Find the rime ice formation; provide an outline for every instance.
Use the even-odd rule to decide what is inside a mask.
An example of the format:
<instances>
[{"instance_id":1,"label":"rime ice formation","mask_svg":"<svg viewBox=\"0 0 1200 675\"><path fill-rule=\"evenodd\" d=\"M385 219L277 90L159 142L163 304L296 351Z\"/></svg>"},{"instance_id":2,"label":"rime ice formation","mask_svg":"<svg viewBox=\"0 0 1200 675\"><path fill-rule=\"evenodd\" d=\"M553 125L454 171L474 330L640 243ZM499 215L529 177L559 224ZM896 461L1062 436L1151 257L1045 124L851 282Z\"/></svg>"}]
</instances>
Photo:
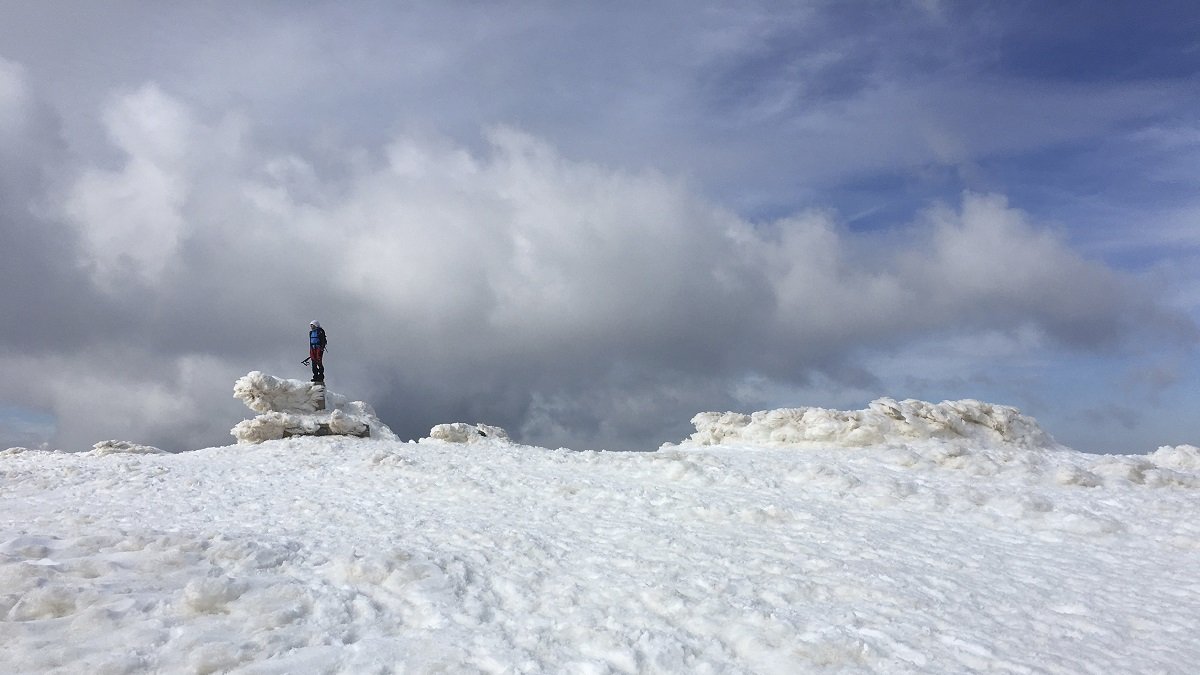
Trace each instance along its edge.
<instances>
[{"instance_id":1,"label":"rime ice formation","mask_svg":"<svg viewBox=\"0 0 1200 675\"><path fill-rule=\"evenodd\" d=\"M703 412L691 418L698 431L679 445L686 447L727 444L740 444L767 447L809 446L836 447L859 447L925 441L991 446L1002 445L1030 449L1048 449L1061 448L1034 420L1013 407L991 404L969 399L935 404L912 399L899 401L889 398L881 398L871 402L865 410L843 411L814 407L786 408L745 414L732 412Z\"/></svg>"},{"instance_id":2,"label":"rime ice formation","mask_svg":"<svg viewBox=\"0 0 1200 675\"><path fill-rule=\"evenodd\" d=\"M323 385L292 379L282 379L253 370L234 384L234 396L260 415L234 425L231 432L239 444L251 444L293 436L345 435L397 441L395 434L378 419L370 405L361 401L348 402L346 397L326 390Z\"/></svg>"},{"instance_id":3,"label":"rime ice formation","mask_svg":"<svg viewBox=\"0 0 1200 675\"><path fill-rule=\"evenodd\" d=\"M922 401L879 398L863 410L842 411L813 407L776 409L749 414L706 412L692 418L698 431L679 444L664 444L659 452L685 452L711 447L765 450L773 449L821 452L841 451L868 458L871 463L906 470L953 470L977 477L1004 476L1029 482L1081 487L1120 486L1200 488L1200 449L1193 446L1165 446L1148 455L1098 455L1075 452L1057 443L1036 421L1015 408L967 399L934 404Z\"/></svg>"},{"instance_id":4,"label":"rime ice formation","mask_svg":"<svg viewBox=\"0 0 1200 675\"><path fill-rule=\"evenodd\" d=\"M125 441L112 440L95 443L91 454L98 456L102 456L112 454L166 454L166 451L160 449L155 447L138 444Z\"/></svg>"},{"instance_id":5,"label":"rime ice formation","mask_svg":"<svg viewBox=\"0 0 1200 675\"><path fill-rule=\"evenodd\" d=\"M1183 471L1200 472L1200 447L1187 445L1179 446L1163 446L1148 455L1149 460L1162 467Z\"/></svg>"},{"instance_id":6,"label":"rime ice formation","mask_svg":"<svg viewBox=\"0 0 1200 675\"><path fill-rule=\"evenodd\" d=\"M434 440L449 443L469 444L489 441L504 443L510 443L509 435L504 428L482 424L470 424L457 422L437 425L431 429L430 436L422 441Z\"/></svg>"},{"instance_id":7,"label":"rime ice formation","mask_svg":"<svg viewBox=\"0 0 1200 675\"><path fill-rule=\"evenodd\" d=\"M299 380L278 378L258 371L253 371L235 381L234 390L234 397L242 401L252 410L259 413L278 412L301 413L313 413L319 410L319 402L323 395L326 401L326 407L334 406L329 402L336 396L324 390L324 386Z\"/></svg>"}]
</instances>

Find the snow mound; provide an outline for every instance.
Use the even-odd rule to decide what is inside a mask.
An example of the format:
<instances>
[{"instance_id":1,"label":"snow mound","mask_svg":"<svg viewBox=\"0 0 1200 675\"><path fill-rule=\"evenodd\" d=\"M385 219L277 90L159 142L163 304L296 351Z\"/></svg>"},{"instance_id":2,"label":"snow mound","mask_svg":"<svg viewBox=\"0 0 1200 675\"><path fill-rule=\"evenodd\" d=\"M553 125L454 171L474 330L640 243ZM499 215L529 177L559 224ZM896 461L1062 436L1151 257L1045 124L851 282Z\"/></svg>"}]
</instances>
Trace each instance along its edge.
<instances>
[{"instance_id":1,"label":"snow mound","mask_svg":"<svg viewBox=\"0 0 1200 675\"><path fill-rule=\"evenodd\" d=\"M679 445L686 446L741 444L771 447L807 446L864 447L923 441L963 442L976 446L1013 446L1026 449L1058 449L1063 448L1032 419L1013 407L991 404L970 399L932 403L911 399L899 401L889 398L881 398L871 402L864 410L843 411L814 407L786 408L745 414L732 412L705 412L698 414L691 420L697 431Z\"/></svg>"},{"instance_id":2,"label":"snow mound","mask_svg":"<svg viewBox=\"0 0 1200 675\"><path fill-rule=\"evenodd\" d=\"M440 424L433 427L427 440L436 440L449 443L468 444L490 441L506 443L511 442L507 432L504 428L483 424L456 423Z\"/></svg>"},{"instance_id":3,"label":"snow mound","mask_svg":"<svg viewBox=\"0 0 1200 675\"><path fill-rule=\"evenodd\" d=\"M104 456L114 454L170 454L156 447L138 444L126 441L112 440L108 440L94 444L91 454L95 456Z\"/></svg>"},{"instance_id":4,"label":"snow mound","mask_svg":"<svg viewBox=\"0 0 1200 675\"><path fill-rule=\"evenodd\" d=\"M348 401L345 396L328 391L323 385L299 380L278 378L255 370L237 380L234 386L234 397L240 399L252 410L261 413L253 419L241 421L230 430L239 444L253 444L294 436L348 435L386 440L398 440L397 436L379 419L370 405L361 401Z\"/></svg>"}]
</instances>

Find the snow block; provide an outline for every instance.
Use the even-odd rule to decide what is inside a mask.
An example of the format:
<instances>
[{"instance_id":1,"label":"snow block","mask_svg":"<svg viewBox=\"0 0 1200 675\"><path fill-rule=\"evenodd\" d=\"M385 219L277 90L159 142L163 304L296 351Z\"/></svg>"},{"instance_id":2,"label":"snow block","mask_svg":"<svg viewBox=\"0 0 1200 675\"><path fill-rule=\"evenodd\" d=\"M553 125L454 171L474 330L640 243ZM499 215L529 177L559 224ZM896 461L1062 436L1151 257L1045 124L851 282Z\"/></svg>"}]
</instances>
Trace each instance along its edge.
<instances>
[{"instance_id":1,"label":"snow block","mask_svg":"<svg viewBox=\"0 0 1200 675\"><path fill-rule=\"evenodd\" d=\"M234 397L240 399L252 410L262 414L239 423L230 431L240 445L297 436L346 435L367 438L398 440L394 433L379 420L371 406L361 401L348 401L346 397L329 391L323 384L278 378L255 370L237 380L234 386Z\"/></svg>"}]
</instances>

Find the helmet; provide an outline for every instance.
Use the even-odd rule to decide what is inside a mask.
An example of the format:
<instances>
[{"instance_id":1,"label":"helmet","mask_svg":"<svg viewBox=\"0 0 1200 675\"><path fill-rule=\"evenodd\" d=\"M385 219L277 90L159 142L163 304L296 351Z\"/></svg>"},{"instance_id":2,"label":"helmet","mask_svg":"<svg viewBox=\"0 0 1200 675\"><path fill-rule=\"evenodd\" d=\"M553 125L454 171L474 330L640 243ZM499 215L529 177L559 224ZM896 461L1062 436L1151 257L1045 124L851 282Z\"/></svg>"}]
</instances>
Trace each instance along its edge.
<instances>
[{"instance_id":1,"label":"helmet","mask_svg":"<svg viewBox=\"0 0 1200 675\"><path fill-rule=\"evenodd\" d=\"M314 320L310 322L310 327L319 328L320 328L320 324L318 320Z\"/></svg>"}]
</instances>

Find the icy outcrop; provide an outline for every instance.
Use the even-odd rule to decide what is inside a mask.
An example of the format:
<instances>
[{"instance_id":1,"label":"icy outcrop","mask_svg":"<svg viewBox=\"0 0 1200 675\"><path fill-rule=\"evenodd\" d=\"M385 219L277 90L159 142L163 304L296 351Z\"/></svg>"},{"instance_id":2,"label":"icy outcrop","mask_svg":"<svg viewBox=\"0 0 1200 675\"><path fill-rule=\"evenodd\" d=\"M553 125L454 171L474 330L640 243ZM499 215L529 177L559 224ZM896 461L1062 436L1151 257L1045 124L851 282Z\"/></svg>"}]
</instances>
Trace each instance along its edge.
<instances>
[{"instance_id":1,"label":"icy outcrop","mask_svg":"<svg viewBox=\"0 0 1200 675\"><path fill-rule=\"evenodd\" d=\"M114 440L109 440L95 443L91 454L97 456L102 456L114 454L170 454L156 447L138 444L126 441Z\"/></svg>"},{"instance_id":2,"label":"icy outcrop","mask_svg":"<svg viewBox=\"0 0 1200 675\"><path fill-rule=\"evenodd\" d=\"M482 424L457 423L440 424L433 427L427 440L436 440L449 443L468 444L490 441L505 443L511 442L507 431L500 427Z\"/></svg>"},{"instance_id":3,"label":"icy outcrop","mask_svg":"<svg viewBox=\"0 0 1200 675\"><path fill-rule=\"evenodd\" d=\"M379 420L371 406L363 401L348 401L346 397L326 390L323 385L292 379L282 379L253 370L234 384L234 396L260 415L234 425L231 432L239 444L252 444L291 436L312 435L346 435L398 441L395 434Z\"/></svg>"},{"instance_id":4,"label":"icy outcrop","mask_svg":"<svg viewBox=\"0 0 1200 675\"><path fill-rule=\"evenodd\" d=\"M756 412L751 414L706 412L697 415L691 420L697 431L679 445L686 446L738 444L778 447L813 445L843 447L861 447L930 440L966 443L987 446L1003 445L1029 449L1058 449L1063 448L1032 419L1013 407L991 404L969 399L934 404L912 399L901 401L880 397L863 410L843 411L813 407L787 408Z\"/></svg>"}]
</instances>

